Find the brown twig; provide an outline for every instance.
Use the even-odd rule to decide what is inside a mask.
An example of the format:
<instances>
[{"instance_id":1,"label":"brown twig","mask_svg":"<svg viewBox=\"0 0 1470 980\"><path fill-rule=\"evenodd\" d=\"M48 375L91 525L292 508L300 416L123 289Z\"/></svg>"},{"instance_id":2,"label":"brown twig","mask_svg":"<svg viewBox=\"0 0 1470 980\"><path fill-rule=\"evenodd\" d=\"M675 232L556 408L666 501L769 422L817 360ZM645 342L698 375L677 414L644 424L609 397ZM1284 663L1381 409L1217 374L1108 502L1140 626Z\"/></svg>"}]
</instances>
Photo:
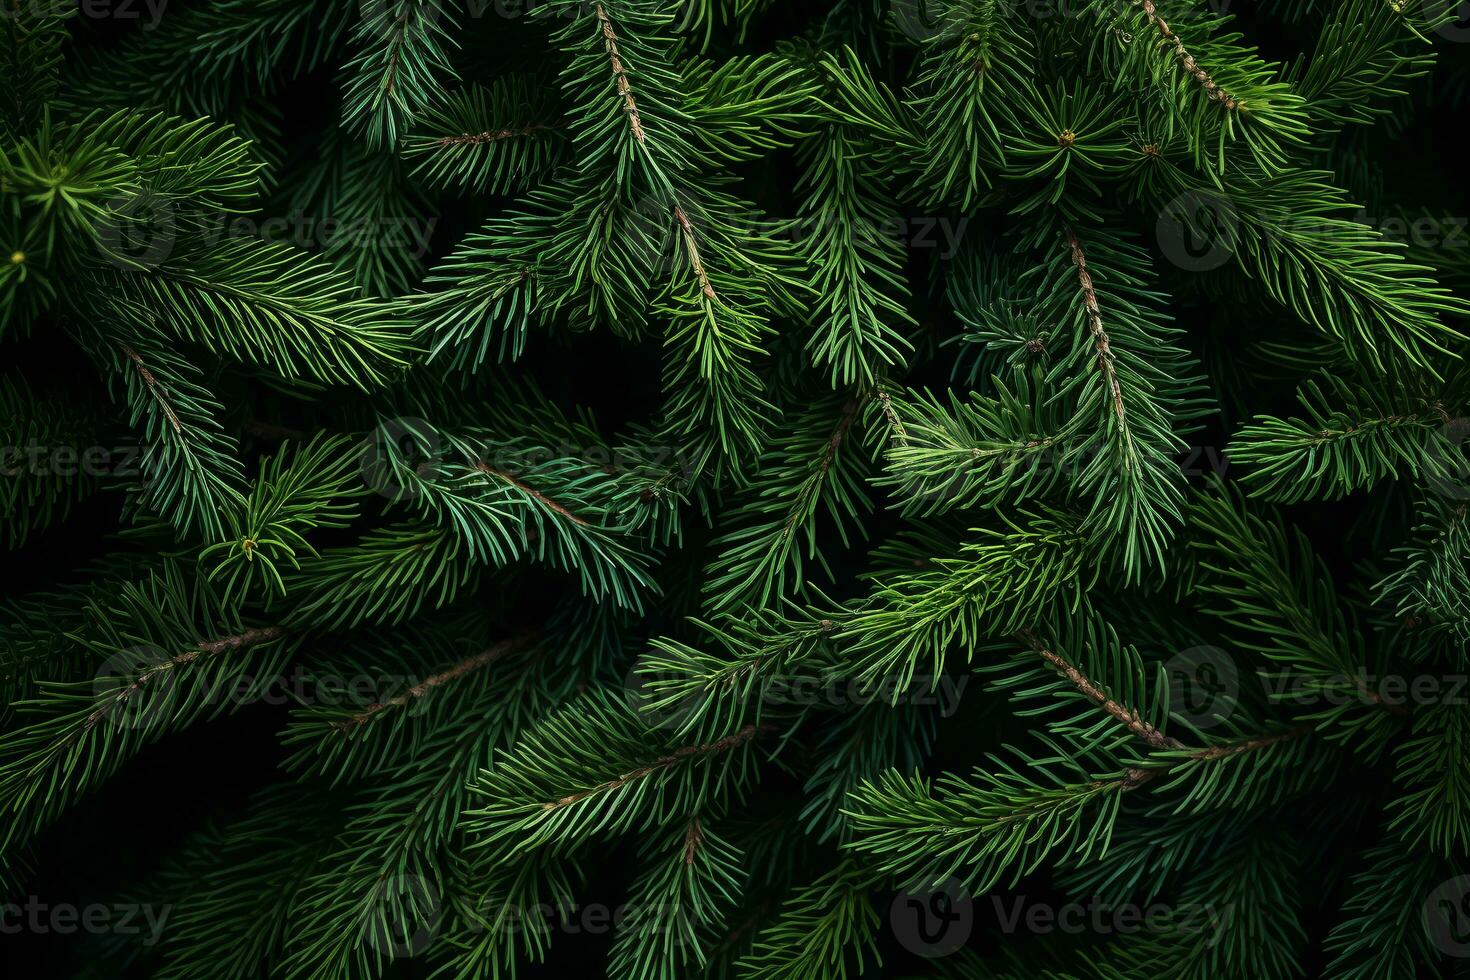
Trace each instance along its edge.
<instances>
[{"instance_id":1,"label":"brown twig","mask_svg":"<svg viewBox=\"0 0 1470 980\"><path fill-rule=\"evenodd\" d=\"M396 81L401 65L401 51L403 46L407 23L411 10L411 5L405 2L398 17L394 37L390 43L390 53L384 80L381 87L385 100L390 97L396 87Z\"/></svg>"},{"instance_id":2,"label":"brown twig","mask_svg":"<svg viewBox=\"0 0 1470 980\"><path fill-rule=\"evenodd\" d=\"M1097 363L1107 385L1115 415L1126 435L1127 421L1120 383L1117 377L1109 339L1103 324L1094 285L1087 267L1085 255L1076 234L1069 228L1066 235L1073 265L1076 269L1086 311L1089 332L1093 338L1097 353Z\"/></svg>"},{"instance_id":3,"label":"brown twig","mask_svg":"<svg viewBox=\"0 0 1470 980\"><path fill-rule=\"evenodd\" d=\"M716 754L736 748L750 741L765 730L765 726L748 724L738 731L713 742L698 745L684 746L647 764L615 778L542 805L542 810L549 811L570 805L597 794L616 789L695 756Z\"/></svg>"},{"instance_id":4,"label":"brown twig","mask_svg":"<svg viewBox=\"0 0 1470 980\"><path fill-rule=\"evenodd\" d=\"M127 343L119 343L119 346L126 356L133 361L141 377L150 393L160 405L168 417L176 433L182 431L183 427L181 422L172 407L164 397L158 386L154 376L137 353Z\"/></svg>"},{"instance_id":5,"label":"brown twig","mask_svg":"<svg viewBox=\"0 0 1470 980\"><path fill-rule=\"evenodd\" d=\"M1228 110L1244 108L1244 103L1236 99L1219 86L1205 69L1199 65L1185 47L1182 41L1167 23L1159 16L1153 0L1140 0L1140 4L1149 22L1173 48L1175 56L1184 70L1204 88L1210 98L1220 102Z\"/></svg>"},{"instance_id":6,"label":"brown twig","mask_svg":"<svg viewBox=\"0 0 1470 980\"><path fill-rule=\"evenodd\" d=\"M845 403L842 414L824 449L822 457L816 471L807 483L814 487L825 477L843 441L853 422L860 403L858 399L852 398ZM793 506L783 526L782 537L787 537L791 534L801 513L800 506Z\"/></svg>"},{"instance_id":7,"label":"brown twig","mask_svg":"<svg viewBox=\"0 0 1470 980\"><path fill-rule=\"evenodd\" d=\"M875 394L881 404L882 410L900 445L907 445L906 431L892 404L890 396L886 391L880 390Z\"/></svg>"},{"instance_id":8,"label":"brown twig","mask_svg":"<svg viewBox=\"0 0 1470 980\"><path fill-rule=\"evenodd\" d=\"M400 694L384 702L374 702L366 707L362 711L334 724L339 731L346 732L365 724L380 712L402 706L429 693L433 690L489 665L512 653L523 649L534 640L536 634L528 632L505 640L457 663L445 670L429 677Z\"/></svg>"},{"instance_id":9,"label":"brown twig","mask_svg":"<svg viewBox=\"0 0 1470 980\"><path fill-rule=\"evenodd\" d=\"M193 662L202 655L215 655L233 652L284 637L288 631L280 625L247 629L242 633L207 641L200 641L194 649L183 652L144 670L130 683L89 714L80 731L85 731L93 727L118 705L128 700L145 687L153 677Z\"/></svg>"},{"instance_id":10,"label":"brown twig","mask_svg":"<svg viewBox=\"0 0 1470 980\"><path fill-rule=\"evenodd\" d=\"M556 124L544 123L530 123L523 126L475 133L443 136L435 141L435 145L442 147L482 145L502 141L516 137L528 136L535 132L560 128Z\"/></svg>"},{"instance_id":11,"label":"brown twig","mask_svg":"<svg viewBox=\"0 0 1470 980\"><path fill-rule=\"evenodd\" d=\"M1132 709L1113 699L1075 666L1059 654L1045 647L1034 634L1024 629L1021 634L1036 654L1055 667L1086 697L1152 747L1163 749L1185 749L1184 743L1166 735L1141 717Z\"/></svg>"},{"instance_id":12,"label":"brown twig","mask_svg":"<svg viewBox=\"0 0 1470 980\"><path fill-rule=\"evenodd\" d=\"M609 57L618 92L622 99L634 138L642 145L645 141L645 134L635 97L627 76L627 71L622 60L615 31L602 3L596 3L595 8L596 17L600 25L605 49Z\"/></svg>"},{"instance_id":13,"label":"brown twig","mask_svg":"<svg viewBox=\"0 0 1470 980\"><path fill-rule=\"evenodd\" d=\"M1303 737L1313 730L1311 725L1302 725L1286 731L1269 735L1256 736L1227 744L1189 750L1183 761L1215 761L1262 749L1278 743ZM1119 784L1121 790L1128 791L1143 785L1163 774L1172 771L1175 765L1136 767L1129 769Z\"/></svg>"},{"instance_id":14,"label":"brown twig","mask_svg":"<svg viewBox=\"0 0 1470 980\"><path fill-rule=\"evenodd\" d=\"M573 513L564 506L512 475L496 469L483 462L476 462L475 467L478 471L502 480L517 488L550 509L578 525L585 527L590 526L589 522Z\"/></svg>"},{"instance_id":15,"label":"brown twig","mask_svg":"<svg viewBox=\"0 0 1470 980\"><path fill-rule=\"evenodd\" d=\"M701 258L693 226L682 206L676 205L674 211L675 217L679 224L689 258L695 271L703 294L710 299L716 299L717 296Z\"/></svg>"},{"instance_id":16,"label":"brown twig","mask_svg":"<svg viewBox=\"0 0 1470 980\"><path fill-rule=\"evenodd\" d=\"M231 652L284 637L287 633L286 628L279 626L269 626L248 629L239 634L223 637L215 640L198 643L198 651L212 655Z\"/></svg>"},{"instance_id":17,"label":"brown twig","mask_svg":"<svg viewBox=\"0 0 1470 980\"><path fill-rule=\"evenodd\" d=\"M684 862L686 866L694 863L698 849L703 843L704 837L699 819L695 817L692 821L686 834L684 850Z\"/></svg>"}]
</instances>

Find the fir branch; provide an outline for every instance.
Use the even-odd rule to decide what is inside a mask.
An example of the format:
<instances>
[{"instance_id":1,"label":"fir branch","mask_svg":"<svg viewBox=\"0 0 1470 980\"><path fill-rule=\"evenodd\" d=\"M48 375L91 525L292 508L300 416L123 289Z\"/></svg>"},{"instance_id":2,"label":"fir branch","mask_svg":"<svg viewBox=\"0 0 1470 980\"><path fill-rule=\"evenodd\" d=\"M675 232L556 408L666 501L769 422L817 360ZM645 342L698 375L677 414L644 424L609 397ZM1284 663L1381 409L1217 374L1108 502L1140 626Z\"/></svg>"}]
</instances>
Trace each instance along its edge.
<instances>
[{"instance_id":1,"label":"fir branch","mask_svg":"<svg viewBox=\"0 0 1470 980\"><path fill-rule=\"evenodd\" d=\"M425 696L438 687L457 681L466 675L491 665L511 654L523 649L535 639L535 634L528 633L507 639L440 672L432 675L398 695L385 701L375 701L335 725L341 731L345 732L369 723L381 712L400 709L417 699Z\"/></svg>"},{"instance_id":2,"label":"fir branch","mask_svg":"<svg viewBox=\"0 0 1470 980\"><path fill-rule=\"evenodd\" d=\"M1161 732L1131 709L1111 698L1090 679L1059 654L1045 647L1033 633L1023 630L1020 635L1038 656L1056 668L1087 698L1153 748L1184 748L1183 743Z\"/></svg>"}]
</instances>

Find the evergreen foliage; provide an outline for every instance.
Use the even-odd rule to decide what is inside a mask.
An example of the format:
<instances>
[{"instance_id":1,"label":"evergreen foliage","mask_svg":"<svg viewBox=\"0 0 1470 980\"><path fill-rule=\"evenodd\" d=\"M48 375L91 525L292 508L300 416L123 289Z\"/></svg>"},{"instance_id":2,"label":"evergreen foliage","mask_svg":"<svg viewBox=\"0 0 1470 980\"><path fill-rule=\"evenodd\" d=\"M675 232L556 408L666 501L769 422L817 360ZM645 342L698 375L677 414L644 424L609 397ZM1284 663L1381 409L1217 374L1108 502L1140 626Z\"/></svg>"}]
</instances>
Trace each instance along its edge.
<instances>
[{"instance_id":1,"label":"evergreen foliage","mask_svg":"<svg viewBox=\"0 0 1470 980\"><path fill-rule=\"evenodd\" d=\"M0 608L0 904L39 893L76 834L154 834L109 795L150 767L168 772L158 807L191 817L186 837L126 858L118 899L170 911L148 942L96 934L72 952L74 975L329 980L384 977L505 978L578 970L620 979L922 977L1410 978L1463 975L1470 952L1470 420L1470 257L1462 167L1425 152L1470 103L1470 33L1449 1L1305 0L1236 12L1194 0L825 0L540 0L536 2L193 0L147 7L145 24L52 0L0 0L0 541L18 581ZM1016 896L1050 907L1164 908L1165 918L1060 936L1003 912ZM222 718L267 732L279 751L217 799L193 786L190 771L229 772ZM616 907L605 943L573 936Z\"/></svg>"}]
</instances>

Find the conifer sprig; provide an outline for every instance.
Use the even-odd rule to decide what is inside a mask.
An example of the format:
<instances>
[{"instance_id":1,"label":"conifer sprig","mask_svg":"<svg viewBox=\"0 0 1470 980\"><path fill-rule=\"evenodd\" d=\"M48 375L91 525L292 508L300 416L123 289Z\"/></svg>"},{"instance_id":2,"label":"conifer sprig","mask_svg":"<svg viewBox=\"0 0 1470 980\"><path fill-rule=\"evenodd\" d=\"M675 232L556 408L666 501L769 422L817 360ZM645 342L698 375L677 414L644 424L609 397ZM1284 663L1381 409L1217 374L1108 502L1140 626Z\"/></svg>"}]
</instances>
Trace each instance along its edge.
<instances>
[{"instance_id":1,"label":"conifer sprig","mask_svg":"<svg viewBox=\"0 0 1470 980\"><path fill-rule=\"evenodd\" d=\"M1463 953L1470 801L1465 645L1470 638L1465 259L1458 215L1470 207L1442 138L1468 100L1465 34L1448 1L1298 0L1238 16L1194 0L1094 0L1051 6L992 0L543 0L520 4L426 0L237 0L171 5L0 0L0 538L24 590L0 602L0 926L11 933L10 894L50 900L59 847L109 860L80 863L89 895L126 875L121 901L170 912L141 944L119 934L56 948L76 975L357 980L404 975L505 980L568 968L628 980L825 980L909 971L959 978L1342 978L1448 976ZM1072 940L975 915L1010 893L1068 920L1073 907L1147 908L1142 923ZM275 735L280 765L225 755L219 732ZM162 842L195 813L198 833Z\"/></svg>"}]
</instances>

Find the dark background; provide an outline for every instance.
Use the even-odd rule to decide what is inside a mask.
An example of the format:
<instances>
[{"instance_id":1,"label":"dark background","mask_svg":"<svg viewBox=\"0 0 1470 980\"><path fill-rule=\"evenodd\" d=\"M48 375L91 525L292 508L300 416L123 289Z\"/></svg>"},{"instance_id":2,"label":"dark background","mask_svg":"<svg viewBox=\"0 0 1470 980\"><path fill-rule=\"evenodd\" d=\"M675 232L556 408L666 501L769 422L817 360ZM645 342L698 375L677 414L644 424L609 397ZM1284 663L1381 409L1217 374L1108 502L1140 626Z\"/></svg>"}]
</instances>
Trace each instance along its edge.
<instances>
[{"instance_id":1,"label":"dark background","mask_svg":"<svg viewBox=\"0 0 1470 980\"><path fill-rule=\"evenodd\" d=\"M143 752L93 796L71 810L40 838L25 893L48 903L111 903L155 869L163 855L211 817L241 813L252 791L279 778L286 708L257 705L165 740ZM1390 151L1373 154L1385 164L1384 183L1395 199L1458 215L1470 213L1465 194L1459 99L1469 44L1439 43L1441 64L1433 77L1416 83L1417 113L1403 125L1350 135ZM605 427L653 415L659 403L659 363L654 345L622 342L608 334L537 334L522 366L562 403L594 405ZM0 566L6 593L16 594L68 579L73 569L118 545L107 537L120 529L118 494L101 493L78 506L64 522L36 536ZM53 324L41 321L24 342L0 345L6 370L20 371L37 385L73 386L90 398L103 387L93 368ZM1324 557L1345 581L1353 562L1378 549L1360 519L1377 513L1372 494L1342 502L1289 508L1290 518L1308 532ZM333 67L293 84L280 101L292 167L313 161L323 128L335 120L340 100ZM0 971L12 976L65 977L96 961L97 942L74 936L0 936ZM1009 719L1003 710L961 713L944 723L930 768L968 769L978 758L977 745L996 745ZM1291 62L1310 47L1317 22L1285 26L1251 4L1234 5L1240 28L1272 60ZM524 976L600 974L611 936L557 938L545 968L524 967ZM1192 341L1230 347L1239 318L1204 294L1177 299L1176 316L1191 327ZM743 167L744 189L775 213L792 213L789 201L793 163L786 154ZM752 50L799 31L829 5L791 2L760 18L748 42ZM501 202L443 202L433 252L442 254ZM602 851L584 899L619 905L628 875L624 847ZM1245 393L1250 413L1291 411L1291 388L1263 376ZM79 18L71 25L79 46L107 46L139 24ZM901 949L886 926L879 935L887 976L922 969L922 963ZM1001 940L988 897L976 900L976 949L996 949ZM1240 418L1233 412L1196 437L1199 445L1219 454ZM958 331L953 317L938 303L929 305L923 321L938 338ZM912 267L916 298L924 297L928 257L916 254ZM1040 901L1053 893L1040 874L1018 891ZM1336 920L1336 902L1323 901L1323 920L1309 924L1315 938ZM428 970L409 962L394 975L425 976ZM947 378L931 369L916 380L942 384ZM1318 972L1320 961L1303 964L1308 974ZM171 0L170 10L184 7L189 0ZM886 895L878 906L886 919Z\"/></svg>"}]
</instances>

